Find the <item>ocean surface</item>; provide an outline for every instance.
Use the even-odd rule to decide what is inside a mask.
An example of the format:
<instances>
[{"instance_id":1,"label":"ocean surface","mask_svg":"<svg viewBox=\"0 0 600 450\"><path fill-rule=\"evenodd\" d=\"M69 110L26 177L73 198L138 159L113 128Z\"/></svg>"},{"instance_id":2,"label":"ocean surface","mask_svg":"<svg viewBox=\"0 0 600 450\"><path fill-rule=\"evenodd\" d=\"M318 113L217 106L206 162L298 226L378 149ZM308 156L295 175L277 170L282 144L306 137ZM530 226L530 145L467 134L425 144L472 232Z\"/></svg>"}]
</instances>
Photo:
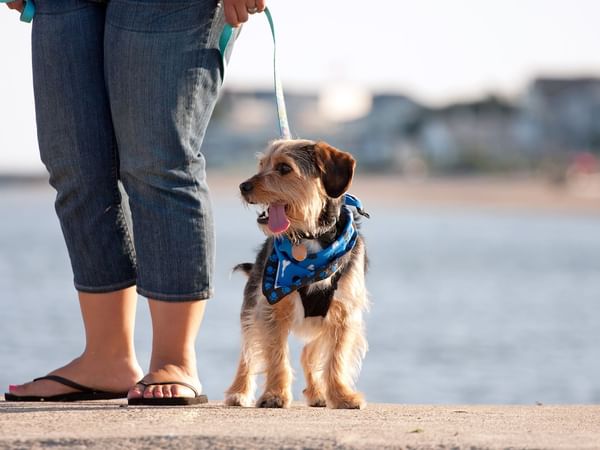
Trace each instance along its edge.
<instances>
[{"instance_id":1,"label":"ocean surface","mask_svg":"<svg viewBox=\"0 0 600 450\"><path fill-rule=\"evenodd\" d=\"M366 319L370 347L358 384L370 402L423 403L600 403L600 216L426 207L402 209L371 201L366 207L373 217L363 225L371 262L368 284L373 305ZM77 356L83 350L83 332L68 259L53 207L53 193L49 188L25 185L0 187L0 389L41 375ZM206 393L212 400L222 399L236 368L240 337L238 318L245 278L238 274L230 276L230 270L236 263L253 260L255 249L264 239L255 224L255 211L244 208L234 196L217 196L214 201L218 237L215 298L210 301L198 341L199 369ZM136 344L141 365L147 366L150 347L150 325L146 302L141 298L137 316ZM295 371L294 396L300 400L303 381L299 361L300 343L292 337L292 354Z\"/></svg>"}]
</instances>

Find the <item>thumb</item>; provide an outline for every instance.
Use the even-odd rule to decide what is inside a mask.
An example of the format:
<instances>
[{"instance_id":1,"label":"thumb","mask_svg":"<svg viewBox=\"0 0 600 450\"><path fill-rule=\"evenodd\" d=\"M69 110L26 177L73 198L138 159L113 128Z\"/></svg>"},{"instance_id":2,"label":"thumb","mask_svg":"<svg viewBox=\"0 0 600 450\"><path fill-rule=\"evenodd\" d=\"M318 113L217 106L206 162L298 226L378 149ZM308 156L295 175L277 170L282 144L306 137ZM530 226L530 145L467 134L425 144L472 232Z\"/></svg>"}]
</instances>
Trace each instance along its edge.
<instances>
[{"instance_id":1,"label":"thumb","mask_svg":"<svg viewBox=\"0 0 600 450\"><path fill-rule=\"evenodd\" d=\"M9 3L7 3L8 8L17 10L20 12L22 12L24 8L24 0L16 0Z\"/></svg>"}]
</instances>

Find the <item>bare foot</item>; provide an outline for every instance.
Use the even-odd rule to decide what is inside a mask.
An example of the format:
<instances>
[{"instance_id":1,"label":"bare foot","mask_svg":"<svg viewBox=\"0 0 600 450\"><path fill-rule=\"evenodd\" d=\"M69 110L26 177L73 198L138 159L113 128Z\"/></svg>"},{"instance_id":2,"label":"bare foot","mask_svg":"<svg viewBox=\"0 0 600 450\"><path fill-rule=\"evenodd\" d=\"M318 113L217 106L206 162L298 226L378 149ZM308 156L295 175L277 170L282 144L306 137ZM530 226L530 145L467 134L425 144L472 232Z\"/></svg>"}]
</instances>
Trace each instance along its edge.
<instances>
[{"instance_id":1,"label":"bare foot","mask_svg":"<svg viewBox=\"0 0 600 450\"><path fill-rule=\"evenodd\" d=\"M193 385L199 395L202 391L202 386L200 382L195 368L188 367L171 364L165 364L155 369L150 371L142 380L146 386L138 384L129 390L128 398L159 398L182 397L194 397L196 394L189 388L179 384L162 384L158 385L152 383L175 382L182 382Z\"/></svg>"},{"instance_id":2,"label":"bare foot","mask_svg":"<svg viewBox=\"0 0 600 450\"><path fill-rule=\"evenodd\" d=\"M123 358L104 360L88 357L84 354L64 366L49 373L49 375L58 375L90 388L103 391L119 393L128 391L142 376L142 370L135 359ZM41 380L20 385L10 385L9 392L14 395L21 396L41 396L45 397L73 392L78 390L50 380Z\"/></svg>"}]
</instances>

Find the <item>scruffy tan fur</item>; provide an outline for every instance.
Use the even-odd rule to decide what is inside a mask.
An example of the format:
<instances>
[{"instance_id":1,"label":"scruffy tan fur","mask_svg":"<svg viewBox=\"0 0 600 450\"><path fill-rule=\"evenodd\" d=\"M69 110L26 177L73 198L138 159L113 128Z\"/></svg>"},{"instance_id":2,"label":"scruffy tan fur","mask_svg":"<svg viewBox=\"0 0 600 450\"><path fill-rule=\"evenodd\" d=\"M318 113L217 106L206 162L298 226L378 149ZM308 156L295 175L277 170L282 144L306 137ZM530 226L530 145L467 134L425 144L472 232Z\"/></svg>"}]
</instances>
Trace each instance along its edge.
<instances>
[{"instance_id":1,"label":"scruffy tan fur","mask_svg":"<svg viewBox=\"0 0 600 450\"><path fill-rule=\"evenodd\" d=\"M241 314L242 346L238 369L232 384L226 392L225 403L231 406L288 407L292 400L292 370L289 362L288 335L292 332L306 342L300 357L306 383L304 394L309 406L337 408L363 408L366 404L363 396L353 388L367 348L363 319L363 313L368 307L365 279L366 259L364 243L360 235L353 250L346 255L339 270L341 274L325 317L305 317L304 307L298 292L294 292L273 305L268 303L262 292L262 276L266 259L269 255L274 235L264 223L259 225L267 235L267 239L254 264L239 265L249 275L244 294L244 301ZM350 186L354 170L355 162L350 154L338 150L324 143L304 140L283 140L274 142L260 159L258 173L240 185L243 198L249 204L267 205L277 203L286 205L285 211L291 226L284 232L294 242L302 243L311 252L321 247L317 237L329 227L327 211L338 212L341 205L341 196ZM265 372L265 390L255 403L254 396L256 374ZM310 286L308 290L331 288L331 277Z\"/></svg>"}]
</instances>

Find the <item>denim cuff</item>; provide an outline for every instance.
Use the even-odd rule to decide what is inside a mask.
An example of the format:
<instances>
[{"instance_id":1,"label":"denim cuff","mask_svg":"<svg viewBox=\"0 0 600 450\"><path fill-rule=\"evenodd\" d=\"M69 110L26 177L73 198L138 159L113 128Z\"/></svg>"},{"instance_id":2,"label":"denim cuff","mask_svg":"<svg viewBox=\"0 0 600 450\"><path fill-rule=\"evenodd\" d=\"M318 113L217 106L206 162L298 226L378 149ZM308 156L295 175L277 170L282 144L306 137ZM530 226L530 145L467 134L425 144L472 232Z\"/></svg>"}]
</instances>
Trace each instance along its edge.
<instances>
[{"instance_id":1,"label":"denim cuff","mask_svg":"<svg viewBox=\"0 0 600 450\"><path fill-rule=\"evenodd\" d=\"M116 291L130 287L136 284L136 279L131 279L131 280L104 286L86 286L79 284L75 282L74 284L77 291L87 293L107 293Z\"/></svg>"},{"instance_id":2,"label":"denim cuff","mask_svg":"<svg viewBox=\"0 0 600 450\"><path fill-rule=\"evenodd\" d=\"M168 302L188 302L202 300L206 300L214 296L214 289L208 289L200 291L194 293L184 294L164 294L148 291L143 288L137 287L138 294L149 299Z\"/></svg>"}]
</instances>

